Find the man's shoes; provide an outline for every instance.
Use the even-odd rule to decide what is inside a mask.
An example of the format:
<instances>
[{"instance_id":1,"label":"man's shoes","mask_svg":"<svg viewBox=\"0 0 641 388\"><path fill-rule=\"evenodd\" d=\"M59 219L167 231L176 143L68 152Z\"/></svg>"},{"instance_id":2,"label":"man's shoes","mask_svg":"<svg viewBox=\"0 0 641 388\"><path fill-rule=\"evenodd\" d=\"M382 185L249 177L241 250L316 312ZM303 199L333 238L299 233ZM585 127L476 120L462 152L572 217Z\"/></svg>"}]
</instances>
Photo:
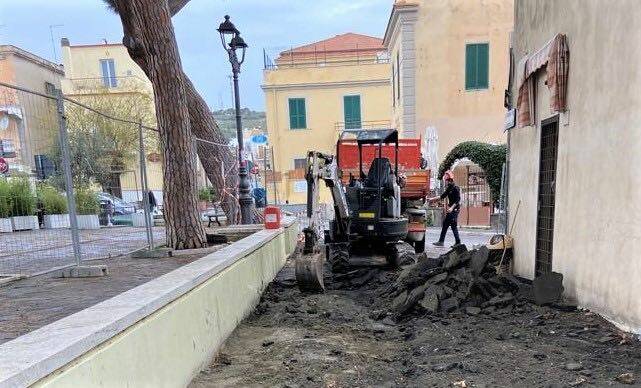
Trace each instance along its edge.
<instances>
[{"instance_id":1,"label":"man's shoes","mask_svg":"<svg viewBox=\"0 0 641 388\"><path fill-rule=\"evenodd\" d=\"M439 246L440 247L444 246L444 243L440 241L436 241L438 242L433 242L434 247L435 246Z\"/></svg>"}]
</instances>

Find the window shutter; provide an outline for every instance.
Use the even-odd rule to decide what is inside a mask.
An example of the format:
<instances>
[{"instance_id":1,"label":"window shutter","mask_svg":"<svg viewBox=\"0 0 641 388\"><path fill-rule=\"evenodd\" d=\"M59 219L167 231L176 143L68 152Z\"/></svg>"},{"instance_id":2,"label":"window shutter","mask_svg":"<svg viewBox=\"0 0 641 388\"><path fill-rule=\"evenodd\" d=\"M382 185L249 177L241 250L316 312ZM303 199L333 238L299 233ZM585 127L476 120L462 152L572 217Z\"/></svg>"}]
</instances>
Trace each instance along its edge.
<instances>
[{"instance_id":1,"label":"window shutter","mask_svg":"<svg viewBox=\"0 0 641 388\"><path fill-rule=\"evenodd\" d=\"M290 129L302 129L306 128L306 119L305 98L289 98Z\"/></svg>"},{"instance_id":2,"label":"window shutter","mask_svg":"<svg viewBox=\"0 0 641 388\"><path fill-rule=\"evenodd\" d=\"M476 45L468 44L466 47L466 63L465 86L466 89L474 89L476 86L476 51Z\"/></svg>"},{"instance_id":3,"label":"window shutter","mask_svg":"<svg viewBox=\"0 0 641 388\"><path fill-rule=\"evenodd\" d=\"M344 96L344 114L345 128L348 129L361 128L361 117L360 100L360 96L356 95L357 96Z\"/></svg>"},{"instance_id":4,"label":"window shutter","mask_svg":"<svg viewBox=\"0 0 641 388\"><path fill-rule=\"evenodd\" d=\"M479 44L477 52L478 54L477 64L478 68L477 83L477 88L488 88L489 60L489 49L488 44Z\"/></svg>"},{"instance_id":5,"label":"window shutter","mask_svg":"<svg viewBox=\"0 0 641 388\"><path fill-rule=\"evenodd\" d=\"M303 129L307 128L306 121L306 112L305 99L300 98L302 99L298 99L298 105L299 103L298 111L299 119L298 117L299 124L299 128Z\"/></svg>"}]
</instances>

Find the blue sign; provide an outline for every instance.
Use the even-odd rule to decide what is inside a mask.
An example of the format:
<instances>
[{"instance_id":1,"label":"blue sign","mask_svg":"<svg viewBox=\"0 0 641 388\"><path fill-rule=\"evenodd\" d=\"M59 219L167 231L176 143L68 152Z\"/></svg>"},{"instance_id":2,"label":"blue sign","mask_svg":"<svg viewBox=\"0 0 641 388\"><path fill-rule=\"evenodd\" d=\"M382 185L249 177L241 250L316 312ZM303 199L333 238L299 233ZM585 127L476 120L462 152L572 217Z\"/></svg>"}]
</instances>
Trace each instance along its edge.
<instances>
[{"instance_id":1,"label":"blue sign","mask_svg":"<svg viewBox=\"0 0 641 388\"><path fill-rule=\"evenodd\" d=\"M263 144L267 143L267 136L263 134L256 134L258 135L254 135L251 137L251 141L256 144Z\"/></svg>"}]
</instances>

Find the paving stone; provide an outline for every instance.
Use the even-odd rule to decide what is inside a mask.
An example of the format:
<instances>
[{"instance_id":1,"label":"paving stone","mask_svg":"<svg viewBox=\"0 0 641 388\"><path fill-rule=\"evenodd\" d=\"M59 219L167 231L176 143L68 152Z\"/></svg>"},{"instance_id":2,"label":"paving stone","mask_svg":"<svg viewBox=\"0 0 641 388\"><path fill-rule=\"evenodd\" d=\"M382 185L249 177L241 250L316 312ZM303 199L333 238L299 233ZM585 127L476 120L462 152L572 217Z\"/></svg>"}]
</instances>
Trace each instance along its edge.
<instances>
[{"instance_id":1,"label":"paving stone","mask_svg":"<svg viewBox=\"0 0 641 388\"><path fill-rule=\"evenodd\" d=\"M578 371L584 368L583 367L581 364L582 363L572 362L567 362L564 367L566 370L573 371Z\"/></svg>"},{"instance_id":2,"label":"paving stone","mask_svg":"<svg viewBox=\"0 0 641 388\"><path fill-rule=\"evenodd\" d=\"M441 311L448 312L449 312L453 311L457 309L459 305L459 301L456 297L452 297L444 300L440 303Z\"/></svg>"},{"instance_id":3,"label":"paving stone","mask_svg":"<svg viewBox=\"0 0 641 388\"><path fill-rule=\"evenodd\" d=\"M465 308L466 313L473 316L477 315L481 312L481 308L477 307L470 306Z\"/></svg>"},{"instance_id":4,"label":"paving stone","mask_svg":"<svg viewBox=\"0 0 641 388\"><path fill-rule=\"evenodd\" d=\"M426 292L423 298L419 303L421 307L423 307L426 311L430 313L434 313L438 310L439 304L439 299L436 293L437 292L429 292L431 293Z\"/></svg>"},{"instance_id":5,"label":"paving stone","mask_svg":"<svg viewBox=\"0 0 641 388\"><path fill-rule=\"evenodd\" d=\"M616 377L616 381L623 384L630 385L634 384L636 380L633 373L624 373L622 374L621 374Z\"/></svg>"},{"instance_id":6,"label":"paving stone","mask_svg":"<svg viewBox=\"0 0 641 388\"><path fill-rule=\"evenodd\" d=\"M486 266L489 256L489 251L486 246L482 246L482 247L474 251L471 255L470 269L475 277L480 275L483 270Z\"/></svg>"},{"instance_id":7,"label":"paving stone","mask_svg":"<svg viewBox=\"0 0 641 388\"><path fill-rule=\"evenodd\" d=\"M535 303L539 305L545 305L560 301L564 290L562 283L563 281L563 275L559 273L554 272L545 274L538 277L533 281L533 290Z\"/></svg>"}]
</instances>

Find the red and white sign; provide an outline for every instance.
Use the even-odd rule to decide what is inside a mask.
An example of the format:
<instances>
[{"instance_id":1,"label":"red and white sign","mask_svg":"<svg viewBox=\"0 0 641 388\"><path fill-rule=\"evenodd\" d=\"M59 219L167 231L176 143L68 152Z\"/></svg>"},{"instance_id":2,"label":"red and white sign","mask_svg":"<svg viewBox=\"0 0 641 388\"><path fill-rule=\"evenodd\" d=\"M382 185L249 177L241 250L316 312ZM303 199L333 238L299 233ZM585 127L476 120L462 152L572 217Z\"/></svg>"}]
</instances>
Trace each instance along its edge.
<instances>
[{"instance_id":1,"label":"red and white sign","mask_svg":"<svg viewBox=\"0 0 641 388\"><path fill-rule=\"evenodd\" d=\"M9 165L7 161L4 158L0 157L0 174L4 174L8 172L9 170Z\"/></svg>"}]
</instances>

